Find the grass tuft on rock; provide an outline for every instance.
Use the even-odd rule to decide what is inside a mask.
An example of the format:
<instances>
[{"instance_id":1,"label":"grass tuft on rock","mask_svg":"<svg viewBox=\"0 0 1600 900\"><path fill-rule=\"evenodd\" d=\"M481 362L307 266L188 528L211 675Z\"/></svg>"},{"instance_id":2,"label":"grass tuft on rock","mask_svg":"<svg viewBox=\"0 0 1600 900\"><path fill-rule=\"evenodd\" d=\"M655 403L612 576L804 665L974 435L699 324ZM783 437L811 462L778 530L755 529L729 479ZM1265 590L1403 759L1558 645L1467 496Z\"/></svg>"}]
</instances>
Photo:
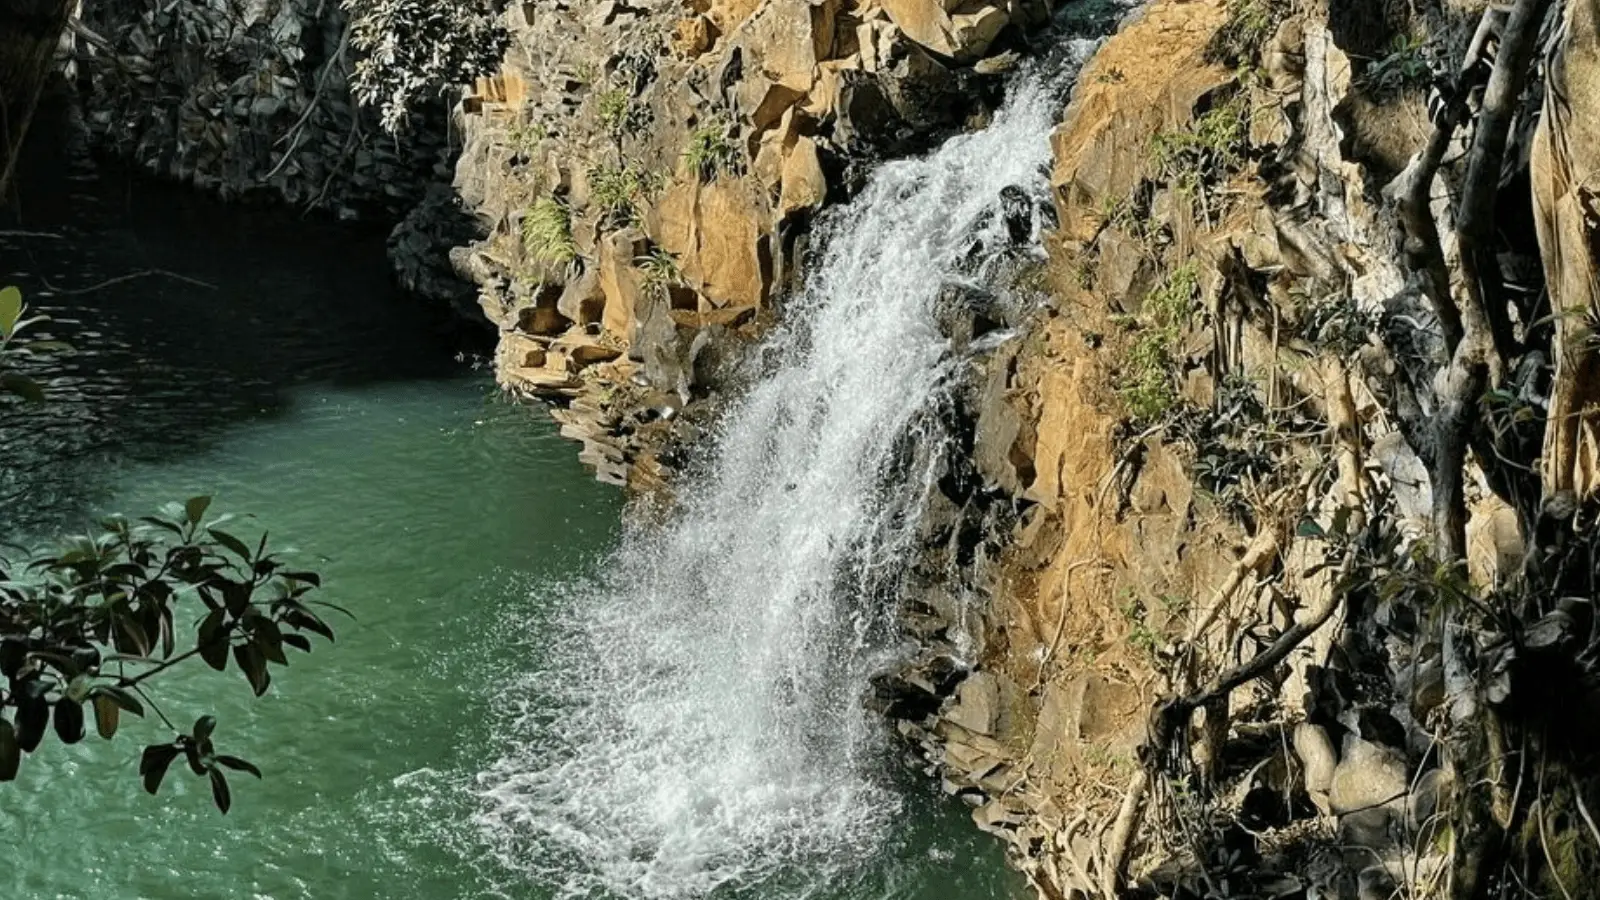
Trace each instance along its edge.
<instances>
[{"instance_id":1,"label":"grass tuft on rock","mask_svg":"<svg viewBox=\"0 0 1600 900\"><path fill-rule=\"evenodd\" d=\"M561 266L570 263L578 255L572 233L570 209L555 197L547 196L535 202L525 215L522 224L522 236L524 252L537 261L552 266Z\"/></svg>"},{"instance_id":2,"label":"grass tuft on rock","mask_svg":"<svg viewBox=\"0 0 1600 900\"><path fill-rule=\"evenodd\" d=\"M659 178L632 165L626 164L619 165L601 164L590 169L588 174L591 203L599 210L606 223L615 227L624 227L638 221L642 214L644 204L656 193L660 186Z\"/></svg>"},{"instance_id":3,"label":"grass tuft on rock","mask_svg":"<svg viewBox=\"0 0 1600 900\"><path fill-rule=\"evenodd\" d=\"M690 135L683 157L685 164L703 181L710 181L722 172L731 170L735 157L735 148L726 135L726 129L721 125L713 123L696 128Z\"/></svg>"}]
</instances>

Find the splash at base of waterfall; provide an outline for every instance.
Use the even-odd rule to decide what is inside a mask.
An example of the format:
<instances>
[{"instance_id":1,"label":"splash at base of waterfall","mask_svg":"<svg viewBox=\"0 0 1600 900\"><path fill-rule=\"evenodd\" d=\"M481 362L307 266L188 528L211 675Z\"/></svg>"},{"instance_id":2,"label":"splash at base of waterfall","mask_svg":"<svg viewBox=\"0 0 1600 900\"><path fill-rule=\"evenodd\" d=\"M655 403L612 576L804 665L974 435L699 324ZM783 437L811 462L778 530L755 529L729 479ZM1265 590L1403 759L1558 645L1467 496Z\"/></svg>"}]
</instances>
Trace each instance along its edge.
<instances>
[{"instance_id":1,"label":"splash at base of waterfall","mask_svg":"<svg viewBox=\"0 0 1600 900\"><path fill-rule=\"evenodd\" d=\"M972 249L1010 246L1001 191L1045 197L1050 133L1068 75L1021 77L989 128L953 138L929 156L883 165L859 196L818 223L819 262L760 353L765 374L726 411L705 471L679 485L677 510L664 522L631 529L596 582L548 587L540 599L557 621L539 630L560 640L532 648L536 669L519 685L525 714L509 724L505 754L478 779L485 806L479 821L501 858L555 891L558 897L692 898L759 885L761 898L824 896L876 853L905 800L892 781L887 729L862 703L868 677L896 652L895 606L939 453L905 454L907 446L940 447L948 440L934 413L964 360L935 324L935 306L943 283L973 280ZM1080 40L1062 69L1075 70L1093 44Z\"/></svg>"}]
</instances>

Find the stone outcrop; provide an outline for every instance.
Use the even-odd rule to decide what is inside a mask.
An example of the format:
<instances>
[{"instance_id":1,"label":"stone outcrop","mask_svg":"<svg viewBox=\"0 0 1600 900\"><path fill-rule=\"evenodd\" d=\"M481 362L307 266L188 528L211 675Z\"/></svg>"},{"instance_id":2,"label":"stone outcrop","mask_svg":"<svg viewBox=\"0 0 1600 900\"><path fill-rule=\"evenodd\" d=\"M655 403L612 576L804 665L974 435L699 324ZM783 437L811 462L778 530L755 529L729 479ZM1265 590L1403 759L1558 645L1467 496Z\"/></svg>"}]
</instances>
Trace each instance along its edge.
<instances>
[{"instance_id":1,"label":"stone outcrop","mask_svg":"<svg viewBox=\"0 0 1600 900\"><path fill-rule=\"evenodd\" d=\"M1548 847L1579 843L1569 788L1519 802L1508 759L1562 769L1594 806L1587 731L1545 708L1531 670L1587 700L1591 677L1567 668L1590 623L1594 576L1587 563L1555 564L1590 521L1594 460L1589 377L1595 263L1591 173L1594 4L1560 6L1543 118L1518 118L1501 182L1505 218L1531 190L1536 217L1496 237L1497 266L1535 282L1542 257L1554 308L1572 311L1554 328L1557 359L1537 353L1538 325L1519 331L1526 355L1483 403L1507 405L1495 450L1520 467L1509 477L1483 443L1466 464L1466 546L1458 576L1434 563L1440 415L1453 346L1405 228L1404 185L1436 136L1427 114L1424 51L1394 34L1425 35L1428 55L1465 62L1482 7L1402 13L1391 7L1198 0L1155 0L1088 63L1054 141L1058 233L1052 246L1051 307L1012 358L995 362L972 406L972 467L985 491L955 503L953 532L929 535L929 579L988 602L957 610L932 591L907 600L906 627L925 649L900 672L880 678L875 696L951 793L970 803L977 826L1001 836L1042 897L1180 896L1345 897L1426 896L1512 858L1549 891L1592 879L1594 855L1482 850L1479 836L1545 828ZM1450 138L1434 198L1466 191L1473 134ZM907 32L935 42L954 18L921 10L894 17ZM1473 631L1444 622L1465 614L1445 596L1501 605ZM1466 238L1449 233L1443 256L1454 266ZM1553 377L1548 430L1541 385ZM1536 477L1544 439L1543 508ZM951 569L951 542L968 551ZM1515 103L1538 105L1537 86Z\"/></svg>"},{"instance_id":2,"label":"stone outcrop","mask_svg":"<svg viewBox=\"0 0 1600 900\"><path fill-rule=\"evenodd\" d=\"M480 283L480 304L501 333L496 372L512 391L571 405L563 423L608 480L620 480L649 450L625 424L641 416L669 417L726 386L705 380L726 368L697 364L708 328L747 340L766 322L804 256L807 225L822 206L848 196L863 161L916 148L981 106L998 81L973 67L1048 19L1049 2L885 3L868 0L731 0L693 3L542 0L510 5L503 20L512 37L501 71L482 79L460 107L464 145L455 185L490 233L463 254L460 267ZM574 355L565 346L604 348Z\"/></svg>"},{"instance_id":3,"label":"stone outcrop","mask_svg":"<svg viewBox=\"0 0 1600 900\"><path fill-rule=\"evenodd\" d=\"M398 221L422 201L429 185L448 180L450 155L442 105L419 113L412 127L398 135L385 133L373 112L360 107L350 93L355 57L349 42L349 22L340 3L314 0L182 0L160 4L110 2L85 4L74 33L77 69L84 72L86 119L97 145L153 174L231 199L260 198L353 218Z\"/></svg>"}]
</instances>

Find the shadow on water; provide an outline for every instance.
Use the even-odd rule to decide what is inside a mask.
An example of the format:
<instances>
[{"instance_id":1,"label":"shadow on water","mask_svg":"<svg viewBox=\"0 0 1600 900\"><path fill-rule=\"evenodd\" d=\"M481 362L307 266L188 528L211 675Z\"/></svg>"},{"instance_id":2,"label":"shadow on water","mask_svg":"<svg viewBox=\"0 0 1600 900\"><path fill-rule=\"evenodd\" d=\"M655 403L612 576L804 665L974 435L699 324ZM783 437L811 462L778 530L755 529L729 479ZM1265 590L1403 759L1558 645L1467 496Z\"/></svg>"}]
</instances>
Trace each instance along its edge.
<instances>
[{"instance_id":1,"label":"shadow on water","mask_svg":"<svg viewBox=\"0 0 1600 900\"><path fill-rule=\"evenodd\" d=\"M34 333L70 342L78 352L37 365L31 373L49 385L49 403L32 408L5 397L0 415L0 524L30 531L58 521L57 511L98 507L110 469L205 449L231 424L281 415L296 387L314 383L354 386L382 381L432 379L463 372L442 312L404 295L392 283L385 258L385 229L309 219L283 209L259 209L242 216L237 208L92 161L63 102L35 122L12 195L0 212L0 285L20 286L34 312L52 319Z\"/></svg>"}]
</instances>

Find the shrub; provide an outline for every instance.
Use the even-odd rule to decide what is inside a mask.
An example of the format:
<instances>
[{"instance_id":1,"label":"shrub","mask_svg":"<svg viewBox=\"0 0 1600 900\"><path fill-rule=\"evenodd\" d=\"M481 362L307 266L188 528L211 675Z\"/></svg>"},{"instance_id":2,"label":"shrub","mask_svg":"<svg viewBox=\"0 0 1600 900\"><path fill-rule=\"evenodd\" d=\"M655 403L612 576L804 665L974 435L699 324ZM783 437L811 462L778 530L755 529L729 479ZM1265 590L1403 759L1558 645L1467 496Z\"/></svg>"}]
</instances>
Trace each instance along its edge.
<instances>
[{"instance_id":1,"label":"shrub","mask_svg":"<svg viewBox=\"0 0 1600 900\"><path fill-rule=\"evenodd\" d=\"M525 254L550 266L563 266L576 258L577 252L571 229L570 211L565 204L553 197L547 196L535 202L524 216L522 224L522 241Z\"/></svg>"},{"instance_id":2,"label":"shrub","mask_svg":"<svg viewBox=\"0 0 1600 900\"><path fill-rule=\"evenodd\" d=\"M1227 172L1235 170L1243 164L1248 141L1248 99L1241 94L1236 94L1198 116L1186 129L1160 132L1151 139L1149 161L1153 171L1162 178L1177 178L1198 183L1209 182Z\"/></svg>"},{"instance_id":3,"label":"shrub","mask_svg":"<svg viewBox=\"0 0 1600 900\"><path fill-rule=\"evenodd\" d=\"M357 101L378 109L382 126L391 133L403 128L410 106L425 93L437 94L498 68L508 41L507 33L495 22L493 6L486 0L343 0L350 17L350 43L360 55L351 82Z\"/></svg>"},{"instance_id":4,"label":"shrub","mask_svg":"<svg viewBox=\"0 0 1600 900\"><path fill-rule=\"evenodd\" d=\"M655 295L667 291L671 286L682 282L681 271L675 258L663 248L657 248L647 255L637 258L634 262L643 274L642 289L648 295Z\"/></svg>"},{"instance_id":5,"label":"shrub","mask_svg":"<svg viewBox=\"0 0 1600 900\"><path fill-rule=\"evenodd\" d=\"M611 88L600 93L597 98L597 115L605 130L614 138L620 138L629 128L632 106L628 93L620 88Z\"/></svg>"},{"instance_id":6,"label":"shrub","mask_svg":"<svg viewBox=\"0 0 1600 900\"><path fill-rule=\"evenodd\" d=\"M617 165L602 164L589 169L590 200L599 210L604 221L616 227L637 222L644 204L659 188L659 179L627 164Z\"/></svg>"},{"instance_id":7,"label":"shrub","mask_svg":"<svg viewBox=\"0 0 1600 900\"><path fill-rule=\"evenodd\" d=\"M1431 75L1431 68L1425 55L1425 41L1409 35L1397 35L1390 44L1389 52L1383 57L1370 63L1361 79L1363 84L1372 95L1382 97L1399 93L1409 87L1425 84Z\"/></svg>"},{"instance_id":8,"label":"shrub","mask_svg":"<svg viewBox=\"0 0 1600 900\"><path fill-rule=\"evenodd\" d=\"M1165 417L1177 404L1173 348L1181 338L1183 329L1192 314L1195 300L1198 295L1198 278L1194 263L1188 263L1172 272L1164 284L1147 294L1138 317L1130 324L1136 333L1126 353L1125 379L1119 391L1132 416L1138 421L1154 421Z\"/></svg>"},{"instance_id":9,"label":"shrub","mask_svg":"<svg viewBox=\"0 0 1600 900\"><path fill-rule=\"evenodd\" d=\"M688 145L683 154L683 158L688 167L702 180L713 180L719 173L731 169L735 158L735 148L726 135L726 127L713 123L696 128L690 135Z\"/></svg>"}]
</instances>

